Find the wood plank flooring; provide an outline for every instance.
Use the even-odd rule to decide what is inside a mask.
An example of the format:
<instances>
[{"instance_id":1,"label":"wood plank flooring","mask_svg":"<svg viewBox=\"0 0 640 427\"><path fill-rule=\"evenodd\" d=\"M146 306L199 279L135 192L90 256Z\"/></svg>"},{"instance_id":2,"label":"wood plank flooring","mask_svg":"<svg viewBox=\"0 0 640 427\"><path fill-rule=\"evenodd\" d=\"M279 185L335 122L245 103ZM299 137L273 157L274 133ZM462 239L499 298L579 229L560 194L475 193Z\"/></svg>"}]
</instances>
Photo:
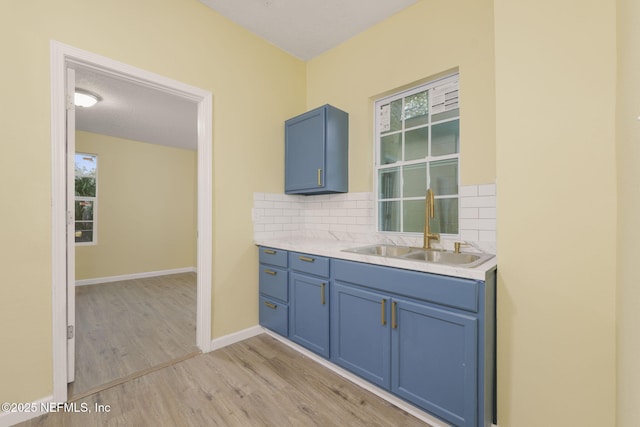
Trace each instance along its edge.
<instances>
[{"instance_id":1,"label":"wood plank flooring","mask_svg":"<svg viewBox=\"0 0 640 427\"><path fill-rule=\"evenodd\" d=\"M327 369L266 334L263 334L207 354L199 355L82 399L77 404L85 403L92 413L72 413L66 412L50 413L21 424L25 427L36 426L241 426L371 426L428 426L425 423ZM110 405L110 412L95 412L95 404Z\"/></svg>"},{"instance_id":2,"label":"wood plank flooring","mask_svg":"<svg viewBox=\"0 0 640 427\"><path fill-rule=\"evenodd\" d=\"M195 343L196 319L196 273L182 273L179 274L76 287L76 358L75 381L69 385L69 396L79 396L107 384L197 351Z\"/></svg>"}]
</instances>

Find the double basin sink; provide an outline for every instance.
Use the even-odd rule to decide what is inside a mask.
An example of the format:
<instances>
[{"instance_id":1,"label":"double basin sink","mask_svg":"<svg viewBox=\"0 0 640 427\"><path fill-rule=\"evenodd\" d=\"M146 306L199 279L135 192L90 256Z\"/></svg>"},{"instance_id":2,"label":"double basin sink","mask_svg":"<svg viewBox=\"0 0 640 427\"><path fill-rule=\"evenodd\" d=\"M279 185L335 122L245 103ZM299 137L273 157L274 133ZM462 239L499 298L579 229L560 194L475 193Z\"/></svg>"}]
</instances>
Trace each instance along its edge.
<instances>
[{"instance_id":1,"label":"double basin sink","mask_svg":"<svg viewBox=\"0 0 640 427\"><path fill-rule=\"evenodd\" d=\"M375 245L345 249L342 251L360 254L394 258L438 264L468 268L473 268L491 259L495 255L480 253L459 253L435 249L426 249L414 247L378 244L380 245Z\"/></svg>"}]
</instances>

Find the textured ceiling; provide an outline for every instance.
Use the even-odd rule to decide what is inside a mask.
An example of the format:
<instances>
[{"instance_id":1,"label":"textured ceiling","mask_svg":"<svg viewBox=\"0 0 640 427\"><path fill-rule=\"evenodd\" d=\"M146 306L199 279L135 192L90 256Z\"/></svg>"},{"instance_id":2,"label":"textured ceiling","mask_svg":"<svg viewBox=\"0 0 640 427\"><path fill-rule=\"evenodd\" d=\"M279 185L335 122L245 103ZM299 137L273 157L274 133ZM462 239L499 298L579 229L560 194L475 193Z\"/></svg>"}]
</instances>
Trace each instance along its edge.
<instances>
[{"instance_id":1,"label":"textured ceiling","mask_svg":"<svg viewBox=\"0 0 640 427\"><path fill-rule=\"evenodd\" d=\"M419 0L199 0L204 4L212 8L224 16L263 38L287 52L303 60L308 60L334 47L379 22L417 2Z\"/></svg>"},{"instance_id":2,"label":"textured ceiling","mask_svg":"<svg viewBox=\"0 0 640 427\"><path fill-rule=\"evenodd\" d=\"M72 63L69 67L76 70L76 87L98 94L103 99L91 108L76 107L76 129L101 134L138 141L195 150L197 146L197 104L184 98L88 68Z\"/></svg>"}]
</instances>

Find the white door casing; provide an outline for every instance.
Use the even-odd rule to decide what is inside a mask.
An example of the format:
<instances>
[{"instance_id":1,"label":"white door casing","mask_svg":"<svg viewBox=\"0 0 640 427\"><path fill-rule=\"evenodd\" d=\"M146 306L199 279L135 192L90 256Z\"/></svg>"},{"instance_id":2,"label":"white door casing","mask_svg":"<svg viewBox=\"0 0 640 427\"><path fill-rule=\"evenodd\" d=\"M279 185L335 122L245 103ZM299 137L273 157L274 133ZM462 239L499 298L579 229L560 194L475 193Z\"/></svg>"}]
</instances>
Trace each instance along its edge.
<instances>
[{"instance_id":1,"label":"white door casing","mask_svg":"<svg viewBox=\"0 0 640 427\"><path fill-rule=\"evenodd\" d=\"M212 239L212 172L213 168L212 147L212 96L210 92L98 55L69 46L52 40L50 44L52 172L52 198L51 202L52 236L52 290L53 354L53 401L58 402L67 401L67 381L70 369L69 356L75 351L67 346L67 311L75 313L75 307L68 306L68 277L69 265L68 246L75 247L75 239L70 243L67 227L69 219L67 207L67 157L66 89L68 85L67 69L69 64L76 63L165 92L180 96L197 103L197 200L197 283L196 344L202 352L211 351Z\"/></svg>"},{"instance_id":2,"label":"white door casing","mask_svg":"<svg viewBox=\"0 0 640 427\"><path fill-rule=\"evenodd\" d=\"M66 307L67 315L67 382L73 382L75 378L75 150L75 107L74 103L75 83L75 70L67 67L66 94L65 100L66 104L66 205L67 215L66 273L67 303Z\"/></svg>"}]
</instances>

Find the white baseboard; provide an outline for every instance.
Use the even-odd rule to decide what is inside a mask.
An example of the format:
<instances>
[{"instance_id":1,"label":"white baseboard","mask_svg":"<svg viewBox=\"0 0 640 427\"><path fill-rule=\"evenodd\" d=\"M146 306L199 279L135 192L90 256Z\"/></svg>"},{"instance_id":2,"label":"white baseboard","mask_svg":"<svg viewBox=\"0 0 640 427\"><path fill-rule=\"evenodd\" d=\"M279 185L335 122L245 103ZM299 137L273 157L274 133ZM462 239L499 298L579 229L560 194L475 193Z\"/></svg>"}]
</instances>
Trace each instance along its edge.
<instances>
[{"instance_id":1,"label":"white baseboard","mask_svg":"<svg viewBox=\"0 0 640 427\"><path fill-rule=\"evenodd\" d=\"M212 340L210 348L211 351L219 349L227 346L244 340L263 333L265 329L258 325L252 327L230 334Z\"/></svg>"},{"instance_id":2,"label":"white baseboard","mask_svg":"<svg viewBox=\"0 0 640 427\"><path fill-rule=\"evenodd\" d=\"M104 277L78 280L76 282L76 286L82 286L106 283L128 280L152 277L191 272L197 272L196 267L184 267L186 268L181 268L146 272Z\"/></svg>"},{"instance_id":3,"label":"white baseboard","mask_svg":"<svg viewBox=\"0 0 640 427\"><path fill-rule=\"evenodd\" d=\"M28 403L22 403L20 407L15 409L21 409L17 412L0 412L0 427L8 427L35 418L48 412L53 400L53 396L47 396L47 397Z\"/></svg>"}]
</instances>

